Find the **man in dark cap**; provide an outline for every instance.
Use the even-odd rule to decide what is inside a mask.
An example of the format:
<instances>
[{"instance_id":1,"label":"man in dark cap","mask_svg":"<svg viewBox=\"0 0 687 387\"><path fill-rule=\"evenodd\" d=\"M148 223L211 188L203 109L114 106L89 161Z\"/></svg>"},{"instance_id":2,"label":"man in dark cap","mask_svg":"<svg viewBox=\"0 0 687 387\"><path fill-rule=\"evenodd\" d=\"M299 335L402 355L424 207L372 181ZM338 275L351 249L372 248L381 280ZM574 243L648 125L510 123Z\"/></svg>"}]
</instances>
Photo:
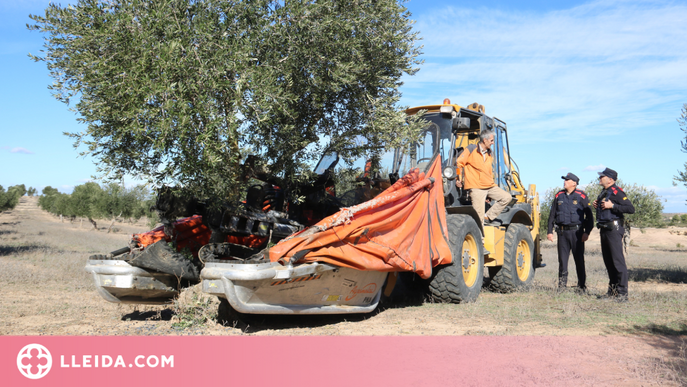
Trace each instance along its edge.
<instances>
[{"instance_id":1,"label":"man in dark cap","mask_svg":"<svg viewBox=\"0 0 687 387\"><path fill-rule=\"evenodd\" d=\"M624 224L624 214L632 214L636 211L633 205L621 188L616 185L617 172L607 167L603 172L599 172L599 181L603 189L593 204L597 212L597 226L600 230L602 254L609 278L608 293L600 298L610 298L621 302L628 301L628 273L624 256L622 239L625 231Z\"/></svg>"},{"instance_id":2,"label":"man in dark cap","mask_svg":"<svg viewBox=\"0 0 687 387\"><path fill-rule=\"evenodd\" d=\"M586 275L584 259L584 244L588 239L590 233L593 229L593 216L588 198L584 191L577 189L579 178L571 172L561 178L564 180L564 188L557 193L551 206L548 223L547 239L553 242L553 231L555 223L557 235L557 245L559 268L558 279L558 286L560 290L565 289L567 285L568 269L568 260L571 250L574 258L578 280L577 291L586 293Z\"/></svg>"}]
</instances>

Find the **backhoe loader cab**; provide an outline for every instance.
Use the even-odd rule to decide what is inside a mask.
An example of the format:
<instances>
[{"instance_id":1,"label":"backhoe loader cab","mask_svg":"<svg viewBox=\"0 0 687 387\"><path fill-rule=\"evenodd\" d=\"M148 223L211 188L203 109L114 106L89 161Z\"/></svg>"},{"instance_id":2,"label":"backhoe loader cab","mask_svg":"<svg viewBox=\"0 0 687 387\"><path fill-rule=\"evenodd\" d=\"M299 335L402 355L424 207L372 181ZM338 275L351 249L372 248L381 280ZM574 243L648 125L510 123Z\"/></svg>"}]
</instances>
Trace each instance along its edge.
<instances>
[{"instance_id":1,"label":"backhoe loader cab","mask_svg":"<svg viewBox=\"0 0 687 387\"><path fill-rule=\"evenodd\" d=\"M430 287L433 295L440 300L454 302L474 299L482 284L483 267L487 267L493 288L504 292L516 290L532 283L535 267L541 266L541 257L539 253L539 203L535 185L525 189L520 179L520 174L510 155L506 123L498 119L486 116L484 106L474 103L465 108L445 100L443 104L422 106L405 110L409 116L424 112L422 117L427 123L417 143L407 149L396 149L394 156L393 173L402 175L412 168L424 168L435 153L441 158L443 188L449 231L454 258L452 265L461 265L451 272L451 268L437 271ZM456 186L455 178L463 179L463 172L456 169L456 160L469 144L478 144L480 131L490 129L495 132L494 144L492 149L494 161L493 167L495 184L511 194L513 199L498 217L498 226L484 226L472 206L466 191ZM446 292L446 281L453 281L453 295Z\"/></svg>"}]
</instances>

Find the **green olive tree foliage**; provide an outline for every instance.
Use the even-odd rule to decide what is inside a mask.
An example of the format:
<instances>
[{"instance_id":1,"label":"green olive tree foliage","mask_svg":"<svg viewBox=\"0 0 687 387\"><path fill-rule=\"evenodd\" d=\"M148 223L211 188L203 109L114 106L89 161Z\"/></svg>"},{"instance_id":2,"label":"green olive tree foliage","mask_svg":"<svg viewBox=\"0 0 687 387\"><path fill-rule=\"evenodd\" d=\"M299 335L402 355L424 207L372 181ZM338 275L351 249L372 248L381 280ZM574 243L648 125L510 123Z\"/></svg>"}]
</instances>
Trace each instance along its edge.
<instances>
[{"instance_id":1,"label":"green olive tree foliage","mask_svg":"<svg viewBox=\"0 0 687 387\"><path fill-rule=\"evenodd\" d=\"M82 0L65 8L51 3L43 16L31 15L36 24L27 27L45 34L45 51L32 59L46 62L54 83L50 88L57 99L68 104L76 98L73 108L88 128L82 132L68 134L97 161L101 176L118 182L126 173L155 184L180 184L202 197L236 198L242 177L239 166L243 153L260 155L268 171L293 180L327 148L351 157L397 145L416 136L420 124L405 125L405 114L397 106L401 76L415 74L419 51L409 14L400 0Z\"/></svg>"},{"instance_id":2,"label":"green olive tree foliage","mask_svg":"<svg viewBox=\"0 0 687 387\"><path fill-rule=\"evenodd\" d=\"M4 188L0 184L0 211L3 211L14 208L18 202L18 197L14 197L10 191L6 192Z\"/></svg>"},{"instance_id":3,"label":"green olive tree foliage","mask_svg":"<svg viewBox=\"0 0 687 387\"><path fill-rule=\"evenodd\" d=\"M546 190L540 199L540 234L544 239L547 234L548 222L552 204L555 195L562 187L558 188L550 188Z\"/></svg>"},{"instance_id":4,"label":"green olive tree foliage","mask_svg":"<svg viewBox=\"0 0 687 387\"><path fill-rule=\"evenodd\" d=\"M17 185L8 187L7 192L0 184L0 211L8 210L15 208L19 201L19 199L27 193L24 183L20 185Z\"/></svg>"},{"instance_id":5,"label":"green olive tree foliage","mask_svg":"<svg viewBox=\"0 0 687 387\"><path fill-rule=\"evenodd\" d=\"M60 193L57 189L47 185L42 191L42 195L38 198L39 205L42 209L58 216L62 217L67 217L74 219L76 215L71 195L62 193Z\"/></svg>"},{"instance_id":6,"label":"green olive tree foliage","mask_svg":"<svg viewBox=\"0 0 687 387\"><path fill-rule=\"evenodd\" d=\"M27 190L24 184L22 184L18 185L12 186L8 188L8 192L12 191L14 195L18 198L23 196L27 194Z\"/></svg>"},{"instance_id":7,"label":"green olive tree foliage","mask_svg":"<svg viewBox=\"0 0 687 387\"><path fill-rule=\"evenodd\" d=\"M63 217L68 217L73 221L76 217L75 209L72 200L71 195L62 193L58 193L55 197L52 209L55 214L60 216L63 220Z\"/></svg>"},{"instance_id":8,"label":"green olive tree foliage","mask_svg":"<svg viewBox=\"0 0 687 387\"><path fill-rule=\"evenodd\" d=\"M44 210L52 213L56 213L53 210L53 206L59 192L58 190L50 186L46 186L42 191L42 195L38 199L39 206Z\"/></svg>"},{"instance_id":9,"label":"green olive tree foliage","mask_svg":"<svg viewBox=\"0 0 687 387\"><path fill-rule=\"evenodd\" d=\"M70 202L73 215L80 217L87 218L93 226L93 228L97 230L97 225L95 218L102 216L102 210L98 207L102 199L101 198L105 193L101 187L96 182L89 182L84 184L76 186L72 192Z\"/></svg>"}]
</instances>

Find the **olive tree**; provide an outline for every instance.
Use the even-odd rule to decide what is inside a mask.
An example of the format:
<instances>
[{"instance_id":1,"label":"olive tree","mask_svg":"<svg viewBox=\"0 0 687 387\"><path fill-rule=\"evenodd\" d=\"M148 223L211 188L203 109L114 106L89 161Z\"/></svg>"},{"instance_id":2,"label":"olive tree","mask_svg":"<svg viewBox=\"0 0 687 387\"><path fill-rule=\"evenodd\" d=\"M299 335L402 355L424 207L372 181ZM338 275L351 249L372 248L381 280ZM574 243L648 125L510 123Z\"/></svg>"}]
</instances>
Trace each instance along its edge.
<instances>
[{"instance_id":1,"label":"olive tree","mask_svg":"<svg viewBox=\"0 0 687 387\"><path fill-rule=\"evenodd\" d=\"M0 184L0 211L2 211L15 208L18 203L20 198L26 194L26 189L24 184L20 184L22 185L17 185L8 187L6 193L4 189Z\"/></svg>"},{"instance_id":2,"label":"olive tree","mask_svg":"<svg viewBox=\"0 0 687 387\"><path fill-rule=\"evenodd\" d=\"M45 62L54 81L50 88L57 99L71 106L87 129L70 135L76 146L96 160L100 177L117 181L127 174L154 184L180 184L201 197L236 198L244 176L239 164L246 153L258 155L266 170L289 181L297 178L326 149L337 151L344 157L354 157L406 142L417 134L420 124L406 125L403 109L397 106L402 76L415 74L420 50L410 17L401 0L94 0L79 0L75 6L50 4L43 15L30 15L36 23L27 27L45 34L45 51L32 59Z\"/></svg>"},{"instance_id":3,"label":"olive tree","mask_svg":"<svg viewBox=\"0 0 687 387\"><path fill-rule=\"evenodd\" d=\"M42 191L42 195L38 198L39 205L42 209L49 212L54 213L53 207L56 201L59 194L60 194L58 190L50 186L46 186Z\"/></svg>"},{"instance_id":4,"label":"olive tree","mask_svg":"<svg viewBox=\"0 0 687 387\"><path fill-rule=\"evenodd\" d=\"M50 186L46 186L42 191L38 199L39 206L44 210L49 211L53 204L56 197L56 195L60 191Z\"/></svg>"},{"instance_id":5,"label":"olive tree","mask_svg":"<svg viewBox=\"0 0 687 387\"><path fill-rule=\"evenodd\" d=\"M18 202L18 197L12 193L9 189L6 193L5 188L0 185L0 211L9 210L7 209L12 209L16 206Z\"/></svg>"},{"instance_id":6,"label":"olive tree","mask_svg":"<svg viewBox=\"0 0 687 387\"><path fill-rule=\"evenodd\" d=\"M72 192L70 202L72 211L75 216L87 218L95 230L97 230L97 222L94 220L102 215L102 211L100 210L99 203L102 199L101 198L105 193L97 183L89 182L84 184L76 186Z\"/></svg>"},{"instance_id":7,"label":"olive tree","mask_svg":"<svg viewBox=\"0 0 687 387\"><path fill-rule=\"evenodd\" d=\"M8 192L12 192L12 195L16 197L17 199L27 194L27 190L24 184L21 184L19 185L12 186L8 188Z\"/></svg>"},{"instance_id":8,"label":"olive tree","mask_svg":"<svg viewBox=\"0 0 687 387\"><path fill-rule=\"evenodd\" d=\"M54 214L59 216L62 222L64 221L64 217L70 218L70 222L73 222L76 218L76 209L74 203L70 194L58 193L55 196L50 212L54 213Z\"/></svg>"},{"instance_id":9,"label":"olive tree","mask_svg":"<svg viewBox=\"0 0 687 387\"><path fill-rule=\"evenodd\" d=\"M540 200L540 236L546 236L547 232L549 217L551 209L552 203L556 193L561 189L559 188L550 188L545 191Z\"/></svg>"}]
</instances>

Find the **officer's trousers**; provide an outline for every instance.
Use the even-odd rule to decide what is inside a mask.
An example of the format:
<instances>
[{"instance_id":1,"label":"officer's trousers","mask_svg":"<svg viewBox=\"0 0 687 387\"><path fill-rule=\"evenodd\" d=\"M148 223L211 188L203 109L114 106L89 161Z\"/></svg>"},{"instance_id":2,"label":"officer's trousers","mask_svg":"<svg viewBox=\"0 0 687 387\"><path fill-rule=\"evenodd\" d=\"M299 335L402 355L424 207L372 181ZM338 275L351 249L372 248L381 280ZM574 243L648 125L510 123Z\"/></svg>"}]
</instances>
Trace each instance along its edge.
<instances>
[{"instance_id":1,"label":"officer's trousers","mask_svg":"<svg viewBox=\"0 0 687 387\"><path fill-rule=\"evenodd\" d=\"M609 278L608 295L628 296L628 272L623 251L623 244L622 240L624 233L624 226L617 229L608 230L602 229L600 231L601 246L604 263L608 273Z\"/></svg>"},{"instance_id":2,"label":"officer's trousers","mask_svg":"<svg viewBox=\"0 0 687 387\"><path fill-rule=\"evenodd\" d=\"M576 268L578 282L577 287L584 289L586 286L586 274L584 258L584 252L585 246L582 240L582 236L584 232L582 228L578 230L557 230L557 244L559 267L559 287L563 287L567 286L569 256L572 249L572 252Z\"/></svg>"}]
</instances>

